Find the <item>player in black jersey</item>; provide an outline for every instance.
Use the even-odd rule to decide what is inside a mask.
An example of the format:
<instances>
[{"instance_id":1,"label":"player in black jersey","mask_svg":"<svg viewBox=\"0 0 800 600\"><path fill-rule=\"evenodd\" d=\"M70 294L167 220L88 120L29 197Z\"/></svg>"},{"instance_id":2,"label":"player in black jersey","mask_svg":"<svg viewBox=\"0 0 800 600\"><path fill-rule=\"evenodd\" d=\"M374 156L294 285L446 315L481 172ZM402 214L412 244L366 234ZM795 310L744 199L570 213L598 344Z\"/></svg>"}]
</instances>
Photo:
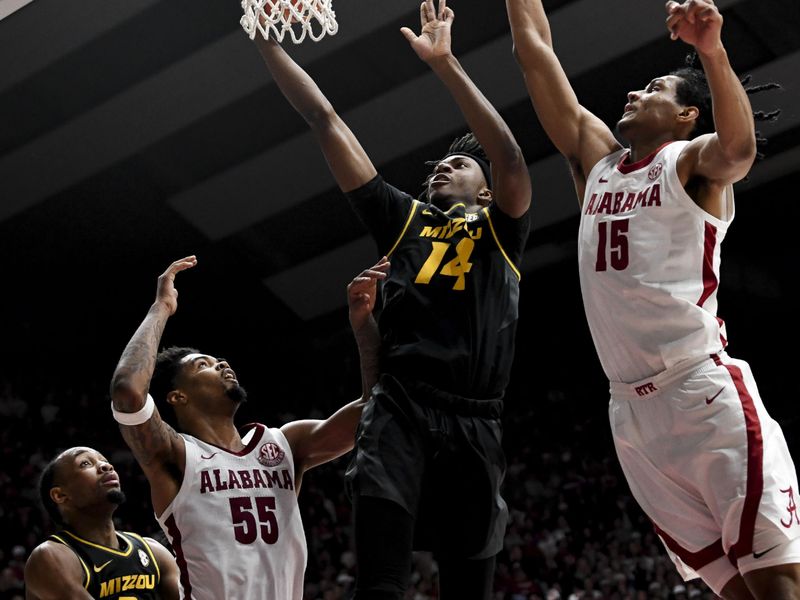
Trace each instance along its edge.
<instances>
[{"instance_id":1,"label":"player in black jersey","mask_svg":"<svg viewBox=\"0 0 800 600\"><path fill-rule=\"evenodd\" d=\"M440 566L440 598L464 600L489 598L495 554L500 550L508 511L499 491L505 469L499 418L513 354L519 286L519 263L529 229L530 181L526 163L517 144L501 117L473 84L451 52L450 33L454 12L441 0L437 10L432 0L425 0L420 7L422 30L418 37L408 27L401 30L419 57L428 64L452 94L474 134L458 140L435 166L420 201L388 184L380 177L365 151L310 77L273 42L258 39L259 49L280 90L309 124L320 145L337 182L378 243L379 254L389 256L393 264L383 288L381 376L365 409L357 436L356 451L347 475L354 502L356 549L359 568L356 599L400 599L407 588L412 548L434 550Z\"/></svg>"},{"instance_id":2,"label":"player in black jersey","mask_svg":"<svg viewBox=\"0 0 800 600\"><path fill-rule=\"evenodd\" d=\"M34 549L25 567L26 597L30 600L75 600L95 598L126 600L179 599L177 565L169 551L156 541L130 532L116 531L112 518L113 513L124 498L117 475L112 465L100 454L91 448L75 447L61 453L45 467L40 482L40 493L43 504L52 520L64 528Z\"/></svg>"}]
</instances>

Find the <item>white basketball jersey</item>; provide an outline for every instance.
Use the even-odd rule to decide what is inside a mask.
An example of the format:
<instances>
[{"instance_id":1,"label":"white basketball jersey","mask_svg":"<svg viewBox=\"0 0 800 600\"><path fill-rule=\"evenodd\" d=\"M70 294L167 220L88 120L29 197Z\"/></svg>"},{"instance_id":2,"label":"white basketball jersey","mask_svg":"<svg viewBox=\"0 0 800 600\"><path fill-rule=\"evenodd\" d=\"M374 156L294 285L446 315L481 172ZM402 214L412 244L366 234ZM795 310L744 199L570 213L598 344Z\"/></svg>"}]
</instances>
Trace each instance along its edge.
<instances>
[{"instance_id":1,"label":"white basketball jersey","mask_svg":"<svg viewBox=\"0 0 800 600\"><path fill-rule=\"evenodd\" d=\"M588 176L579 232L579 267L582 292L587 319L600 361L609 380L628 383L644 379L686 360L721 352L727 344L723 321L716 316L721 243L734 213L732 187L725 189L725 220L718 219L701 209L688 195L679 181L676 169L678 156L688 142L673 142L663 146L651 155L633 164L623 164L629 150L621 150L604 158L595 165Z\"/></svg>"},{"instance_id":2,"label":"white basketball jersey","mask_svg":"<svg viewBox=\"0 0 800 600\"><path fill-rule=\"evenodd\" d=\"M174 548L180 572L181 598L199 600L301 600L307 555L306 543L296 495L293 457L288 442L281 431L256 424L243 438L246 447L236 454L185 434L186 464L183 481L177 495L158 520Z\"/></svg>"}]
</instances>

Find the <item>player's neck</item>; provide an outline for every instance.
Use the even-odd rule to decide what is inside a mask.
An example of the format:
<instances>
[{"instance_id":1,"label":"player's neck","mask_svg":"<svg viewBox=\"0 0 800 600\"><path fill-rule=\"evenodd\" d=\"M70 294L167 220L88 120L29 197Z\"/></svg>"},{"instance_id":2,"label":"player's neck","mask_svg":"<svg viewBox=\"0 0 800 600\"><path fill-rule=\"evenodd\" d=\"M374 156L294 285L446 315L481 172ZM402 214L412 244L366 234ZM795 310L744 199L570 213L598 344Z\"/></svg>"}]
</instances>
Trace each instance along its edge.
<instances>
[{"instance_id":1,"label":"player's neck","mask_svg":"<svg viewBox=\"0 0 800 600\"><path fill-rule=\"evenodd\" d=\"M82 539L101 546L115 549L119 549L119 542L111 515L111 513L98 516L89 514L72 517L66 529Z\"/></svg>"},{"instance_id":2,"label":"player's neck","mask_svg":"<svg viewBox=\"0 0 800 600\"><path fill-rule=\"evenodd\" d=\"M207 416L202 421L198 421L192 424L191 430L186 431L191 435L207 443L235 452L241 451L244 447L239 433L235 426L231 417Z\"/></svg>"},{"instance_id":3,"label":"player's neck","mask_svg":"<svg viewBox=\"0 0 800 600\"><path fill-rule=\"evenodd\" d=\"M645 139L634 139L630 140L630 154L626 162L628 164L637 162L657 151L660 147L669 142L676 141L676 137L671 132L647 138Z\"/></svg>"}]
</instances>

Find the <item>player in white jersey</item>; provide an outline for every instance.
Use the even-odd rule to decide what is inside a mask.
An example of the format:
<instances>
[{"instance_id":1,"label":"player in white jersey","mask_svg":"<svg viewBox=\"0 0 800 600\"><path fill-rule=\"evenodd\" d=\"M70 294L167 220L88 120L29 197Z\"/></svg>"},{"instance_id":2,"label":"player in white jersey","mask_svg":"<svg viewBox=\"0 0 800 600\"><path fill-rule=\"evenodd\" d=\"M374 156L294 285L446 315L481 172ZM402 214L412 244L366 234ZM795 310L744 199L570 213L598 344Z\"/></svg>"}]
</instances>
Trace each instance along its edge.
<instances>
[{"instance_id":1,"label":"player in white jersey","mask_svg":"<svg viewBox=\"0 0 800 600\"><path fill-rule=\"evenodd\" d=\"M553 50L550 29L541 0L506 0L515 49L537 116L556 147L569 161L580 202L579 267L586 314L599 357L611 384L610 418L617 453L633 494L651 520L681 574L687 579L699 576L723 598L800 599L800 523L794 498L798 480L780 428L766 413L747 364L730 358L723 352L727 342L723 322L717 316L716 290L719 280L720 244L734 215L732 184L746 175L756 155L755 121L745 90L731 68L721 40L722 17L712 0L667 2L667 26L672 36L693 46L704 70L686 68L652 80L643 90L632 91L616 128L630 146L624 149L601 120L581 106Z\"/></svg>"},{"instance_id":2,"label":"player in white jersey","mask_svg":"<svg viewBox=\"0 0 800 600\"><path fill-rule=\"evenodd\" d=\"M384 278L390 264L384 259L355 278L348 287L351 324L360 348L363 383L363 398L347 404L326 420L293 421L275 429L251 424L241 436L234 425L234 414L247 395L227 362L189 348L170 348L156 355L165 323L177 308L176 274L197 264L193 256L174 262L159 278L156 300L125 349L111 383L112 409L123 435L150 482L152 503L158 520L172 544L180 568L181 598L200 600L301 600L307 552L297 499L304 471L350 451L366 394L377 378L377 327L372 317L377 280ZM173 407L181 435L162 420L149 392Z\"/></svg>"}]
</instances>

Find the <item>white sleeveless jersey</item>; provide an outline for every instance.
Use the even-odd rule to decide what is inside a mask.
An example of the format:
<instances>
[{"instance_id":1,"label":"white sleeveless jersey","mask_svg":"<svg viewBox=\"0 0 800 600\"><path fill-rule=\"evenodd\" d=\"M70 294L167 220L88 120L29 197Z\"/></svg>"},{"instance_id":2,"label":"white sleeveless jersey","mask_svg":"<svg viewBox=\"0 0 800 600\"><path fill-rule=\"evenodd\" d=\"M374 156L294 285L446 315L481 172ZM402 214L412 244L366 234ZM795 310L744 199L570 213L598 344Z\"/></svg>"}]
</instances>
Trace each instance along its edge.
<instances>
[{"instance_id":1,"label":"white sleeveless jersey","mask_svg":"<svg viewBox=\"0 0 800 600\"><path fill-rule=\"evenodd\" d=\"M610 381L630 383L647 378L686 360L721 352L727 344L723 321L717 317L717 290L719 281L720 245L734 214L732 187L725 188L725 220L720 220L701 209L688 195L679 181L676 169L678 156L688 142L671 142L637 163L623 165L629 151L621 150L601 159L592 169L587 180L579 232L579 269L582 292L587 319L601 364Z\"/></svg>"},{"instance_id":2,"label":"white sleeveless jersey","mask_svg":"<svg viewBox=\"0 0 800 600\"><path fill-rule=\"evenodd\" d=\"M174 548L180 572L181 598L199 600L301 600L307 555L306 543L296 495L293 457L288 442L281 431L256 424L243 438L246 447L236 454L185 434L186 466L183 480L177 495L158 520Z\"/></svg>"}]
</instances>

